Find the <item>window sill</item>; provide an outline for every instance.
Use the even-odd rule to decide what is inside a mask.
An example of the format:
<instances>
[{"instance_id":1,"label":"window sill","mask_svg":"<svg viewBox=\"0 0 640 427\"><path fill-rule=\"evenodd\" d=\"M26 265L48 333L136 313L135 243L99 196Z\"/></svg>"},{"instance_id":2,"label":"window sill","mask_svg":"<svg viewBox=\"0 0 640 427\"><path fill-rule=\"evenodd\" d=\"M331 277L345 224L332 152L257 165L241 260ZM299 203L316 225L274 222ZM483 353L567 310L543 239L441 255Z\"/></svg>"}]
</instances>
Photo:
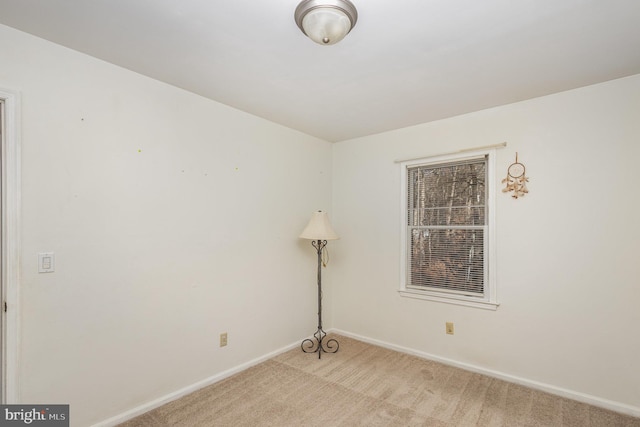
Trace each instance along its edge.
<instances>
[{"instance_id":1,"label":"window sill","mask_svg":"<svg viewBox=\"0 0 640 427\"><path fill-rule=\"evenodd\" d=\"M499 303L482 300L475 300L463 297L449 296L445 297L440 295L435 295L421 291L405 290L398 290L399 294L404 297L419 299L451 304L471 307L494 311L498 309Z\"/></svg>"}]
</instances>

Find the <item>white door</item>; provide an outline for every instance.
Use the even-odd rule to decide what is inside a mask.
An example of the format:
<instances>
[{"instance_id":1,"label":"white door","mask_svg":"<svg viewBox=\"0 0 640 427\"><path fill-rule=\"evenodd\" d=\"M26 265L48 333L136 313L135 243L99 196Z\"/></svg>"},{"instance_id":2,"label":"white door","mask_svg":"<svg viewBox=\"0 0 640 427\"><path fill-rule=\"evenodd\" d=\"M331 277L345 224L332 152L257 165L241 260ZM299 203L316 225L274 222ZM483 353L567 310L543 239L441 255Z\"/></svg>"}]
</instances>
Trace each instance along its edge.
<instances>
[{"instance_id":1,"label":"white door","mask_svg":"<svg viewBox=\"0 0 640 427\"><path fill-rule=\"evenodd\" d=\"M0 308L1 312L0 317L0 384L0 403L5 403L5 356L5 334L4 330L5 326L5 297L4 280L0 280ZM5 117L4 109L5 109L4 100L0 99L0 140L3 148L5 146L4 139ZM2 174L0 169L0 218L4 218L2 202L3 199L2 194ZM0 243L0 260L4 259L3 249L5 245ZM3 271L3 263L0 261L0 278L4 278ZM0 227L0 242L4 242L3 231L3 227ZM0 151L0 167L1 169L3 163L2 155L3 157L2 151Z\"/></svg>"},{"instance_id":2,"label":"white door","mask_svg":"<svg viewBox=\"0 0 640 427\"><path fill-rule=\"evenodd\" d=\"M0 88L0 141L1 145L0 156L0 403L18 403L19 397L17 376L18 366L18 352L19 268L20 264L19 243L19 201L20 197L19 144L19 96L17 92Z\"/></svg>"}]
</instances>

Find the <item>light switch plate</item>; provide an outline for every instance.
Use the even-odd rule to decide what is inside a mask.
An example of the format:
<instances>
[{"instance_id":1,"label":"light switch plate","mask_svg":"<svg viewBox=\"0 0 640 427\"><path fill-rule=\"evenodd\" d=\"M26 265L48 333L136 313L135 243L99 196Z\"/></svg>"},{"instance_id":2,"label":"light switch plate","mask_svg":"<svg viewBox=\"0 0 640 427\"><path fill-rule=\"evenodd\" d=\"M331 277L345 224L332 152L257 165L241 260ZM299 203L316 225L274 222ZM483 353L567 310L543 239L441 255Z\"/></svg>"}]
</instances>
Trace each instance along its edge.
<instances>
[{"instance_id":1,"label":"light switch plate","mask_svg":"<svg viewBox=\"0 0 640 427\"><path fill-rule=\"evenodd\" d=\"M55 254L52 252L42 252L38 254L38 273L49 273L55 271Z\"/></svg>"}]
</instances>

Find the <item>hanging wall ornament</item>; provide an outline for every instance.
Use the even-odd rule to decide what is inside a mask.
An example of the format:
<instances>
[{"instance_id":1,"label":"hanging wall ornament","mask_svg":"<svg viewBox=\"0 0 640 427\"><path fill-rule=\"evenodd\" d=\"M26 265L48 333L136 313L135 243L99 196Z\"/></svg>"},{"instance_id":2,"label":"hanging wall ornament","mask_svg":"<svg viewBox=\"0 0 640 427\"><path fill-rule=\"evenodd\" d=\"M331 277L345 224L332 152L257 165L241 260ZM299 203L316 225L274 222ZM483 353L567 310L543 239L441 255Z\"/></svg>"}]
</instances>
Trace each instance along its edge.
<instances>
[{"instance_id":1,"label":"hanging wall ornament","mask_svg":"<svg viewBox=\"0 0 640 427\"><path fill-rule=\"evenodd\" d=\"M516 199L525 195L528 191L526 184L529 180L525 175L525 166L521 163L518 162L518 155L516 152L516 161L509 166L506 178L502 180L502 183L506 183L506 185L502 192L513 192L512 197Z\"/></svg>"}]
</instances>

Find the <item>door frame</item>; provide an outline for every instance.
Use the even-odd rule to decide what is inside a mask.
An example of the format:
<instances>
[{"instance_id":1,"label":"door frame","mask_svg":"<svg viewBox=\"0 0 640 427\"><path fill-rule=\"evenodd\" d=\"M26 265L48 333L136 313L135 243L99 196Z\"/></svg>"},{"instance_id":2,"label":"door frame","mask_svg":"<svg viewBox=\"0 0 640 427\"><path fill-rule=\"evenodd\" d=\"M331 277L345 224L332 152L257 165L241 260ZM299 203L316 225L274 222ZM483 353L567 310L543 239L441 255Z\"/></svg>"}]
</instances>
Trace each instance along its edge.
<instances>
[{"instance_id":1,"label":"door frame","mask_svg":"<svg viewBox=\"0 0 640 427\"><path fill-rule=\"evenodd\" d=\"M20 94L16 91L0 88L0 98L4 104L4 129L1 145L1 224L2 230L1 249L1 270L0 285L2 300L0 304L3 330L1 347L2 355L1 392L3 404L19 403L18 363L19 359L19 289L21 260L20 241L20 202L21 192L20 179L21 175L20 160ZM5 313L5 302L7 309Z\"/></svg>"}]
</instances>

